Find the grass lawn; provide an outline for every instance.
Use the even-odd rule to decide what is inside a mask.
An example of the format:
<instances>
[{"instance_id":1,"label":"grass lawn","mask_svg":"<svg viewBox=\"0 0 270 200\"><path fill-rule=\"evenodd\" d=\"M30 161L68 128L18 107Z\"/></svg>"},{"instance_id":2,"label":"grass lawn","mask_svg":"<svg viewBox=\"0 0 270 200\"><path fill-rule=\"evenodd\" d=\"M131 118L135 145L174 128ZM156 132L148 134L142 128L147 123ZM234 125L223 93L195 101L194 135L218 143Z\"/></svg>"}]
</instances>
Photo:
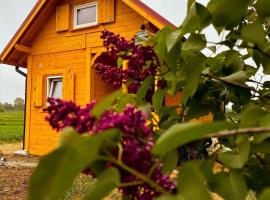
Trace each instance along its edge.
<instances>
[{"instance_id":1,"label":"grass lawn","mask_svg":"<svg viewBox=\"0 0 270 200\"><path fill-rule=\"evenodd\" d=\"M17 142L22 141L23 137L24 119L24 112L22 111L6 111L2 113L0 113L0 143L7 142Z\"/></svg>"}]
</instances>

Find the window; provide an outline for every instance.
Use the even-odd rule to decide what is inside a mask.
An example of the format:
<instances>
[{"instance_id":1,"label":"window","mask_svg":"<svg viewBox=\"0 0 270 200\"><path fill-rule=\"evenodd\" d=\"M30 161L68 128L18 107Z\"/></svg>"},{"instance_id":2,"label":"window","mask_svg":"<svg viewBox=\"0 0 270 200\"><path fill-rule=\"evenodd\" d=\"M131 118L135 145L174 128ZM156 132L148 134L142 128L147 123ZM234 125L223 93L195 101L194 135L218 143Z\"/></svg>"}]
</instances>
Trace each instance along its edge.
<instances>
[{"instance_id":1,"label":"window","mask_svg":"<svg viewBox=\"0 0 270 200\"><path fill-rule=\"evenodd\" d=\"M74 28L81 28L96 25L98 24L98 3L96 2L91 2L93 3L82 4L84 5L79 5L74 7Z\"/></svg>"},{"instance_id":2,"label":"window","mask_svg":"<svg viewBox=\"0 0 270 200\"><path fill-rule=\"evenodd\" d=\"M63 86L62 84L63 80L62 76L52 76L47 78L47 97L56 98L60 98L61 100L62 96L62 90Z\"/></svg>"},{"instance_id":3,"label":"window","mask_svg":"<svg viewBox=\"0 0 270 200\"><path fill-rule=\"evenodd\" d=\"M141 31L136 33L135 42L136 45L142 44L149 39L149 35L147 31Z\"/></svg>"}]
</instances>

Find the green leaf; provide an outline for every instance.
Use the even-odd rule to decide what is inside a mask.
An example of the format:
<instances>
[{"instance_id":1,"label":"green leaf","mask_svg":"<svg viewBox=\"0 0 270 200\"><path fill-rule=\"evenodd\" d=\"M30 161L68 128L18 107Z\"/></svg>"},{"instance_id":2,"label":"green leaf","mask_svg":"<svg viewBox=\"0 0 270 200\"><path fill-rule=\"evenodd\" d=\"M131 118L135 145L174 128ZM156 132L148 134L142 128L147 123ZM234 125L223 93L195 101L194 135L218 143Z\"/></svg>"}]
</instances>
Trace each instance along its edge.
<instances>
[{"instance_id":1,"label":"green leaf","mask_svg":"<svg viewBox=\"0 0 270 200\"><path fill-rule=\"evenodd\" d=\"M261 120L266 116L267 112L262 109L259 105L248 105L241 114L240 118L241 120L240 124L240 128L256 127L260 126Z\"/></svg>"},{"instance_id":2,"label":"green leaf","mask_svg":"<svg viewBox=\"0 0 270 200\"><path fill-rule=\"evenodd\" d=\"M87 200L101 200L105 197L110 194L111 191L117 187L120 183L120 175L117 169L115 168L110 168L105 171L99 176L97 181L94 185L90 192L82 199Z\"/></svg>"},{"instance_id":3,"label":"green leaf","mask_svg":"<svg viewBox=\"0 0 270 200\"><path fill-rule=\"evenodd\" d=\"M180 41L183 36L183 32L181 28L178 28L178 29L169 34L166 39L167 51L170 52L176 44Z\"/></svg>"},{"instance_id":4,"label":"green leaf","mask_svg":"<svg viewBox=\"0 0 270 200\"><path fill-rule=\"evenodd\" d=\"M218 160L228 166L232 168L239 169L243 167L245 165L249 158L250 148L250 143L247 136L246 135L244 136L238 136L237 140L236 141L237 145L237 149L235 152L231 151L223 152L218 155Z\"/></svg>"},{"instance_id":5,"label":"green leaf","mask_svg":"<svg viewBox=\"0 0 270 200\"><path fill-rule=\"evenodd\" d=\"M182 46L182 50L185 51L189 51L194 52L199 51L205 48L206 46L206 42L205 35L199 34L191 34L187 40L187 41L184 42Z\"/></svg>"},{"instance_id":6,"label":"green leaf","mask_svg":"<svg viewBox=\"0 0 270 200\"><path fill-rule=\"evenodd\" d=\"M177 124L172 126L159 137L156 144L153 149L152 152L157 155L163 155L163 156L170 152L174 150L178 147L191 142L201 139L205 138L210 134L215 133L222 130L226 130L232 128L232 124L225 122L214 122L210 123L189 123Z\"/></svg>"},{"instance_id":7,"label":"green leaf","mask_svg":"<svg viewBox=\"0 0 270 200\"><path fill-rule=\"evenodd\" d=\"M269 200L270 198L270 188L269 187L263 190L263 191L259 196L258 200Z\"/></svg>"},{"instance_id":8,"label":"green leaf","mask_svg":"<svg viewBox=\"0 0 270 200\"><path fill-rule=\"evenodd\" d=\"M118 68L122 67L123 63L123 58L122 57L118 57L117 62L117 66Z\"/></svg>"},{"instance_id":9,"label":"green leaf","mask_svg":"<svg viewBox=\"0 0 270 200\"><path fill-rule=\"evenodd\" d=\"M108 96L105 97L98 102L94 107L91 112L92 115L98 118L102 117L101 116L105 111L106 110L110 108L111 106L121 94L121 91L117 91L115 92L114 92Z\"/></svg>"},{"instance_id":10,"label":"green leaf","mask_svg":"<svg viewBox=\"0 0 270 200\"><path fill-rule=\"evenodd\" d=\"M266 38L265 40L266 35L263 28L262 24L259 22L254 22L254 23L246 25L242 30L241 33L243 39L248 42L251 42L258 45L264 45Z\"/></svg>"},{"instance_id":11,"label":"green leaf","mask_svg":"<svg viewBox=\"0 0 270 200\"><path fill-rule=\"evenodd\" d=\"M136 95L136 99L137 105L140 105L145 103L145 97L147 93L147 91L153 87L154 83L154 77L152 76L148 76L144 81L137 93Z\"/></svg>"},{"instance_id":12,"label":"green leaf","mask_svg":"<svg viewBox=\"0 0 270 200\"><path fill-rule=\"evenodd\" d=\"M251 149L253 153L264 153L269 154L270 152L270 147L269 149L270 145L270 142L268 141L264 141L259 144L255 144L251 146L253 147Z\"/></svg>"},{"instance_id":13,"label":"green leaf","mask_svg":"<svg viewBox=\"0 0 270 200\"><path fill-rule=\"evenodd\" d=\"M153 103L153 107L154 107L156 111L158 111L163 107L164 103L165 96L166 92L166 90L162 89L164 90L159 89L154 93L152 101Z\"/></svg>"},{"instance_id":14,"label":"green leaf","mask_svg":"<svg viewBox=\"0 0 270 200\"><path fill-rule=\"evenodd\" d=\"M253 142L257 144L260 144L261 143L266 139L270 137L270 132L266 133L260 134L255 134L254 136L254 140ZM270 114L263 113L264 116L260 118L260 122L259 122L261 127L269 127L270 125Z\"/></svg>"},{"instance_id":15,"label":"green leaf","mask_svg":"<svg viewBox=\"0 0 270 200\"><path fill-rule=\"evenodd\" d=\"M175 196L171 195L164 195L166 196L162 196L155 199L158 200L186 200L183 196L179 195Z\"/></svg>"},{"instance_id":16,"label":"green leaf","mask_svg":"<svg viewBox=\"0 0 270 200\"><path fill-rule=\"evenodd\" d=\"M204 68L206 57L203 55L199 53L200 54L190 56L187 61L187 62L184 66L184 67L186 74L186 78L182 95L181 101L184 105L187 101L187 100L195 94L198 86L200 82L201 74L201 73Z\"/></svg>"},{"instance_id":17,"label":"green leaf","mask_svg":"<svg viewBox=\"0 0 270 200\"><path fill-rule=\"evenodd\" d=\"M225 52L225 67L224 72L225 70L226 75L232 75L230 74L238 72L242 70L243 70L245 64L243 59L242 58L241 54L239 52L232 50L230 50Z\"/></svg>"},{"instance_id":18,"label":"green leaf","mask_svg":"<svg viewBox=\"0 0 270 200\"><path fill-rule=\"evenodd\" d=\"M214 191L216 192L222 197L227 200L245 200L247 195L247 187L244 179L242 175L239 173L235 171L232 171L228 174L224 173L220 173L216 175L215 182L213 185Z\"/></svg>"},{"instance_id":19,"label":"green leaf","mask_svg":"<svg viewBox=\"0 0 270 200\"><path fill-rule=\"evenodd\" d=\"M256 10L260 17L270 17L270 1L268 0L258 0L255 5Z\"/></svg>"},{"instance_id":20,"label":"green leaf","mask_svg":"<svg viewBox=\"0 0 270 200\"><path fill-rule=\"evenodd\" d=\"M193 4L194 4L195 0L188 0L187 11L189 11Z\"/></svg>"},{"instance_id":21,"label":"green leaf","mask_svg":"<svg viewBox=\"0 0 270 200\"><path fill-rule=\"evenodd\" d=\"M175 151L170 152L165 156L164 157L161 162L162 162L163 165L162 170L163 173L171 172L177 167L178 157L178 151L175 150Z\"/></svg>"},{"instance_id":22,"label":"green leaf","mask_svg":"<svg viewBox=\"0 0 270 200\"><path fill-rule=\"evenodd\" d=\"M135 95L132 94L122 93L117 102L116 106L116 110L120 112L124 110L128 104L134 105L136 104Z\"/></svg>"},{"instance_id":23,"label":"green leaf","mask_svg":"<svg viewBox=\"0 0 270 200\"><path fill-rule=\"evenodd\" d=\"M76 131L74 128L70 127L66 128L62 131L62 132L60 136L61 136L60 139L60 145L62 146L66 145L71 144L75 141L77 141L77 140L80 136Z\"/></svg>"},{"instance_id":24,"label":"green leaf","mask_svg":"<svg viewBox=\"0 0 270 200\"><path fill-rule=\"evenodd\" d=\"M214 26L219 27L224 27L230 29L240 24L247 11L248 6L251 0L211 0L208 5L207 7L209 10L213 18L213 22Z\"/></svg>"},{"instance_id":25,"label":"green leaf","mask_svg":"<svg viewBox=\"0 0 270 200\"><path fill-rule=\"evenodd\" d=\"M173 31L173 29L171 27L167 26L161 30L152 38L152 42L155 44L154 49L154 50L158 57L161 62L161 66L163 61L165 56L167 52L167 38ZM171 44L173 48L174 45L175 44ZM173 42L173 39L172 40Z\"/></svg>"},{"instance_id":26,"label":"green leaf","mask_svg":"<svg viewBox=\"0 0 270 200\"><path fill-rule=\"evenodd\" d=\"M198 167L195 163L188 163L182 167L179 173L178 182L178 190L181 195L186 199L195 200L195 199L206 200L213 200L210 196L209 191L205 184L205 178L201 172L200 171Z\"/></svg>"},{"instance_id":27,"label":"green leaf","mask_svg":"<svg viewBox=\"0 0 270 200\"><path fill-rule=\"evenodd\" d=\"M247 79L247 75L245 71L241 71L237 72L225 77L221 77L220 79L234 83L239 83L243 84L245 83Z\"/></svg>"},{"instance_id":28,"label":"green leaf","mask_svg":"<svg viewBox=\"0 0 270 200\"><path fill-rule=\"evenodd\" d=\"M211 46L207 47L207 48L214 53L216 53L217 47L215 46Z\"/></svg>"},{"instance_id":29,"label":"green leaf","mask_svg":"<svg viewBox=\"0 0 270 200\"><path fill-rule=\"evenodd\" d=\"M196 2L191 6L182 26L183 32L183 34L191 32L190 33L196 32L194 31L198 30L202 30L210 24L211 20L211 16L208 10L203 5Z\"/></svg>"},{"instance_id":30,"label":"green leaf","mask_svg":"<svg viewBox=\"0 0 270 200\"><path fill-rule=\"evenodd\" d=\"M88 166L92 163L100 158L99 152L101 148L104 143L117 143L115 141L119 139L119 130L112 129L91 137L89 136L81 136L72 143L69 143L57 149L42 159L32 175L30 183L30 192L28 198L30 200L46 200L59 199L64 192L71 186L74 179L78 175Z\"/></svg>"}]
</instances>

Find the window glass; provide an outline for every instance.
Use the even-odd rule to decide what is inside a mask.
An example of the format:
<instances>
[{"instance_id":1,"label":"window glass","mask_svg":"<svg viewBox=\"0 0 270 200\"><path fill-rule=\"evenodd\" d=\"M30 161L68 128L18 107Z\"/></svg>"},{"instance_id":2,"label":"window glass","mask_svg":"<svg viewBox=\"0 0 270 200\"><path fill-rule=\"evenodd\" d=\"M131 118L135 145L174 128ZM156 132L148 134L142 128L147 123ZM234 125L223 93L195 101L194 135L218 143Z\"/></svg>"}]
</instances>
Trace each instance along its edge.
<instances>
[{"instance_id":1,"label":"window glass","mask_svg":"<svg viewBox=\"0 0 270 200\"><path fill-rule=\"evenodd\" d=\"M48 80L48 97L55 98L60 98L61 100L62 96L62 92L63 88L62 81L62 77L49 77Z\"/></svg>"},{"instance_id":2,"label":"window glass","mask_svg":"<svg viewBox=\"0 0 270 200\"><path fill-rule=\"evenodd\" d=\"M91 23L95 23L96 22L96 18L97 12L95 4L94 6L90 6L85 8L78 9L77 12L77 25L79 25Z\"/></svg>"},{"instance_id":3,"label":"window glass","mask_svg":"<svg viewBox=\"0 0 270 200\"><path fill-rule=\"evenodd\" d=\"M97 10L98 4L97 2L93 2L91 3L75 6L74 9L74 28L80 28L94 25L98 24L97 19L98 12Z\"/></svg>"}]
</instances>

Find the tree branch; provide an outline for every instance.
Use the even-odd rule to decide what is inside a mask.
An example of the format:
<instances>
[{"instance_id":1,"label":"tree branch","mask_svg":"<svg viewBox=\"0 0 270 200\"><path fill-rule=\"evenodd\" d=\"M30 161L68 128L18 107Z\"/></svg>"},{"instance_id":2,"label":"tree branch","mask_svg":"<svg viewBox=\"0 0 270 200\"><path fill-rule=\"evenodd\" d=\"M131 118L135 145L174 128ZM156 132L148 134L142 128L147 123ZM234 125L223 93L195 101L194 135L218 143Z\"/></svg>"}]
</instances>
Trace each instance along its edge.
<instances>
[{"instance_id":1,"label":"tree branch","mask_svg":"<svg viewBox=\"0 0 270 200\"><path fill-rule=\"evenodd\" d=\"M256 89L243 84L238 83L229 81L213 75L207 74L202 74L202 76L207 77L211 79L217 80L221 82L225 83L229 85L231 85L239 87L255 92L260 94L260 91L256 90Z\"/></svg>"},{"instance_id":2,"label":"tree branch","mask_svg":"<svg viewBox=\"0 0 270 200\"><path fill-rule=\"evenodd\" d=\"M212 137L219 138L232 136L243 135L250 133L262 134L265 133L270 132L270 127L261 127L259 128L247 128L231 130L226 131L222 131L212 134L209 135L209 137Z\"/></svg>"}]
</instances>

